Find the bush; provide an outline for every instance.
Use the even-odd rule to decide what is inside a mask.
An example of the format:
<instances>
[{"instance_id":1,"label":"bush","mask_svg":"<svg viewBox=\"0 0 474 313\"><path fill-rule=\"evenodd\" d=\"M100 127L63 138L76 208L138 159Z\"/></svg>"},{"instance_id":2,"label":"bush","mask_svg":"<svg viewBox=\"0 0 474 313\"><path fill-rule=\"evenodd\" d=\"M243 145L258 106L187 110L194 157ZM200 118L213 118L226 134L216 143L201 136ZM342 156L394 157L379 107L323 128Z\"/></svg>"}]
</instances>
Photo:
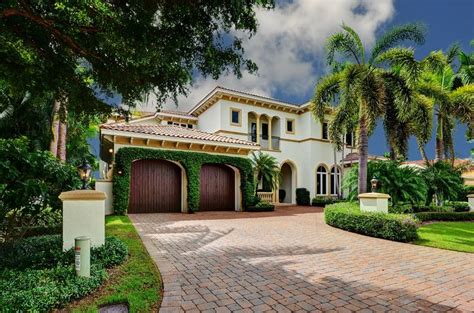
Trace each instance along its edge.
<instances>
[{"instance_id":1,"label":"bush","mask_svg":"<svg viewBox=\"0 0 474 313\"><path fill-rule=\"evenodd\" d=\"M261 202L253 206L249 206L247 209L248 212L267 212L274 211L275 206L272 204L264 202Z\"/></svg>"},{"instance_id":2,"label":"bush","mask_svg":"<svg viewBox=\"0 0 474 313\"><path fill-rule=\"evenodd\" d=\"M296 203L299 205L310 205L310 195L309 191L305 188L297 188L296 191Z\"/></svg>"},{"instance_id":3,"label":"bush","mask_svg":"<svg viewBox=\"0 0 474 313\"><path fill-rule=\"evenodd\" d=\"M62 232L62 224L55 224L57 225L45 226L35 226L27 227L19 231L23 234L23 238L39 236L50 235L61 234Z\"/></svg>"},{"instance_id":4,"label":"bush","mask_svg":"<svg viewBox=\"0 0 474 313\"><path fill-rule=\"evenodd\" d=\"M415 213L414 216L419 220L423 222L428 221L474 221L474 212L421 212L419 213Z\"/></svg>"},{"instance_id":5,"label":"bush","mask_svg":"<svg viewBox=\"0 0 474 313\"><path fill-rule=\"evenodd\" d=\"M469 203L465 201L450 201L445 203L445 206L450 207L452 208L454 212L468 212L470 208L469 205Z\"/></svg>"},{"instance_id":6,"label":"bush","mask_svg":"<svg viewBox=\"0 0 474 313\"><path fill-rule=\"evenodd\" d=\"M105 243L102 247L91 249L91 278L76 277L74 266L74 252L72 248L66 252L62 252L62 238L58 235L48 235L50 236L33 237L14 242L9 242L0 246L0 273L0 307L7 312L45 312L91 293L107 279L106 269L123 263L128 254L128 248L122 241L114 237L107 237Z\"/></svg>"},{"instance_id":7,"label":"bush","mask_svg":"<svg viewBox=\"0 0 474 313\"><path fill-rule=\"evenodd\" d=\"M327 224L338 228L366 235L381 238L404 242L412 241L418 238L417 233L417 220L411 216L396 214L372 213L361 212L357 203L344 202L328 205L325 209L325 220Z\"/></svg>"},{"instance_id":8,"label":"bush","mask_svg":"<svg viewBox=\"0 0 474 313\"><path fill-rule=\"evenodd\" d=\"M335 199L331 198L332 197L317 196L312 199L311 204L313 206L317 206L324 207L329 204L335 203Z\"/></svg>"},{"instance_id":9,"label":"bush","mask_svg":"<svg viewBox=\"0 0 474 313\"><path fill-rule=\"evenodd\" d=\"M49 235L47 236L32 237L14 242L10 242L0 245L0 268L22 269L29 268L37 269L42 268L53 267L59 264L74 264L74 251L71 249L65 252L62 251L62 237L59 235ZM128 250L125 244L115 237L107 237L103 246L91 249L91 263L102 263L104 267L108 268L114 266L123 262L128 254Z\"/></svg>"},{"instance_id":10,"label":"bush","mask_svg":"<svg viewBox=\"0 0 474 313\"><path fill-rule=\"evenodd\" d=\"M452 212L455 210L451 207L447 206L427 205L414 205L412 209L413 214L414 213L425 212Z\"/></svg>"}]
</instances>

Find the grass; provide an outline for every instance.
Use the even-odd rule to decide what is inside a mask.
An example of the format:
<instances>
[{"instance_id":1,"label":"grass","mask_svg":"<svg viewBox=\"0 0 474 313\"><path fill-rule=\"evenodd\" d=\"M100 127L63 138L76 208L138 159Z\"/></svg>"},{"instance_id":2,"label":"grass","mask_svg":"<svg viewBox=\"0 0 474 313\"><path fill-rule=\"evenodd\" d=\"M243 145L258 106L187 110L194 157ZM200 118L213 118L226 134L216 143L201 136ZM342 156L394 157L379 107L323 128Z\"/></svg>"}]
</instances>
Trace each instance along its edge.
<instances>
[{"instance_id":1,"label":"grass","mask_svg":"<svg viewBox=\"0 0 474 313\"><path fill-rule=\"evenodd\" d=\"M419 239L414 242L415 244L432 247L457 251L474 253L474 222L436 222L438 223L427 224L418 228Z\"/></svg>"},{"instance_id":2,"label":"grass","mask_svg":"<svg viewBox=\"0 0 474 313\"><path fill-rule=\"evenodd\" d=\"M99 307L105 304L124 303L128 303L131 312L148 312L157 311L162 293L162 287L161 278L159 272L142 243L137 232L128 217L124 216L108 216L106 219L106 235L112 236L116 236L127 244L130 256L126 262L111 273L109 281L99 290L91 295L71 305L66 311L81 312L97 312Z\"/></svg>"}]
</instances>

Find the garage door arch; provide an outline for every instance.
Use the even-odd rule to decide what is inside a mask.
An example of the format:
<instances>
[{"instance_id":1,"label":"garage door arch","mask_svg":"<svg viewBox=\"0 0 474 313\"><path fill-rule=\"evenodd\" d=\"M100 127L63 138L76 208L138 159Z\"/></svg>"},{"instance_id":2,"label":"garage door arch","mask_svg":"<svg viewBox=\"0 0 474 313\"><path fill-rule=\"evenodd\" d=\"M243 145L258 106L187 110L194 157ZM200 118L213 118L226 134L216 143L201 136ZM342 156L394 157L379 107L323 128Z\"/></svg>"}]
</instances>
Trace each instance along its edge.
<instances>
[{"instance_id":1,"label":"garage door arch","mask_svg":"<svg viewBox=\"0 0 474 313\"><path fill-rule=\"evenodd\" d=\"M161 159L152 160L150 159L139 160L133 161L131 167L130 196L128 213L163 213L182 212L185 207L185 193L186 179L183 168L179 163Z\"/></svg>"}]
</instances>

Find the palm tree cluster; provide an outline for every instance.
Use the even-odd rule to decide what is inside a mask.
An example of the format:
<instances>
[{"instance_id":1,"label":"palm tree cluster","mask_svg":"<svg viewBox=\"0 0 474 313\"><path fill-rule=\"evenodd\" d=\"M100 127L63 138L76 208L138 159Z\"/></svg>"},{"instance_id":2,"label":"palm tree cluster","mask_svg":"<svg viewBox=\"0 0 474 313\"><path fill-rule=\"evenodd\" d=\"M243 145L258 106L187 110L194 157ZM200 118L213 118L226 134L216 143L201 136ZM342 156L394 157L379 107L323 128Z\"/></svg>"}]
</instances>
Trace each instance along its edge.
<instances>
[{"instance_id":1,"label":"palm tree cluster","mask_svg":"<svg viewBox=\"0 0 474 313\"><path fill-rule=\"evenodd\" d=\"M473 54L469 55L462 53L458 47L454 46L445 53L438 51L433 52L421 60L416 60L413 48L401 46L407 42L422 44L425 39L425 27L419 24L408 24L392 28L379 37L370 53L367 53L357 32L347 25L342 25L342 31L329 37L327 43L327 63L333 69L330 74L320 79L317 84L311 106L311 110L316 118L322 121L328 109L333 111L333 118L330 124L330 138L338 150L342 148L345 133L355 132L358 145L359 158L358 193L367 192L367 182L368 138L374 129L377 119L382 119L389 148L392 160L405 160L408 153L408 141L411 136L415 136L423 159L429 164L424 147L431 138L431 131L436 117L436 156L438 160L451 159L454 163L453 131L457 121L468 125L468 137L472 138L474 126L474 87L472 83L473 65ZM456 57L460 60L459 71L453 70Z\"/></svg>"}]
</instances>

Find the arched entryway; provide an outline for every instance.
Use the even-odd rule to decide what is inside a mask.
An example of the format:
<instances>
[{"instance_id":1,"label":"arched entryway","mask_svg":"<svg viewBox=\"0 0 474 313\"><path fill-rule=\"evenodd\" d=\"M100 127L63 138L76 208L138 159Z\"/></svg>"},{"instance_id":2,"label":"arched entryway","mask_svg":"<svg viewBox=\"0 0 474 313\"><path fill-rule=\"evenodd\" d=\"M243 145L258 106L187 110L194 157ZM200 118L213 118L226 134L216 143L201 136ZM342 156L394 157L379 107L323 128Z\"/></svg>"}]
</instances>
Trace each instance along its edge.
<instances>
[{"instance_id":1,"label":"arched entryway","mask_svg":"<svg viewBox=\"0 0 474 313\"><path fill-rule=\"evenodd\" d=\"M236 193L235 184L236 177L234 169L224 164L203 164L201 168L200 177L200 211L228 211L236 209Z\"/></svg>"},{"instance_id":2,"label":"arched entryway","mask_svg":"<svg viewBox=\"0 0 474 313\"><path fill-rule=\"evenodd\" d=\"M285 197L282 200L279 194L280 199L279 199L281 203L295 203L296 178L296 170L293 164L287 161L282 164L281 169L281 175L280 190L284 190Z\"/></svg>"},{"instance_id":3,"label":"arched entryway","mask_svg":"<svg viewBox=\"0 0 474 313\"><path fill-rule=\"evenodd\" d=\"M164 160L137 160L132 163L131 167L130 198L128 212L133 213L181 212L182 204L182 169L176 164L172 162Z\"/></svg>"}]
</instances>

